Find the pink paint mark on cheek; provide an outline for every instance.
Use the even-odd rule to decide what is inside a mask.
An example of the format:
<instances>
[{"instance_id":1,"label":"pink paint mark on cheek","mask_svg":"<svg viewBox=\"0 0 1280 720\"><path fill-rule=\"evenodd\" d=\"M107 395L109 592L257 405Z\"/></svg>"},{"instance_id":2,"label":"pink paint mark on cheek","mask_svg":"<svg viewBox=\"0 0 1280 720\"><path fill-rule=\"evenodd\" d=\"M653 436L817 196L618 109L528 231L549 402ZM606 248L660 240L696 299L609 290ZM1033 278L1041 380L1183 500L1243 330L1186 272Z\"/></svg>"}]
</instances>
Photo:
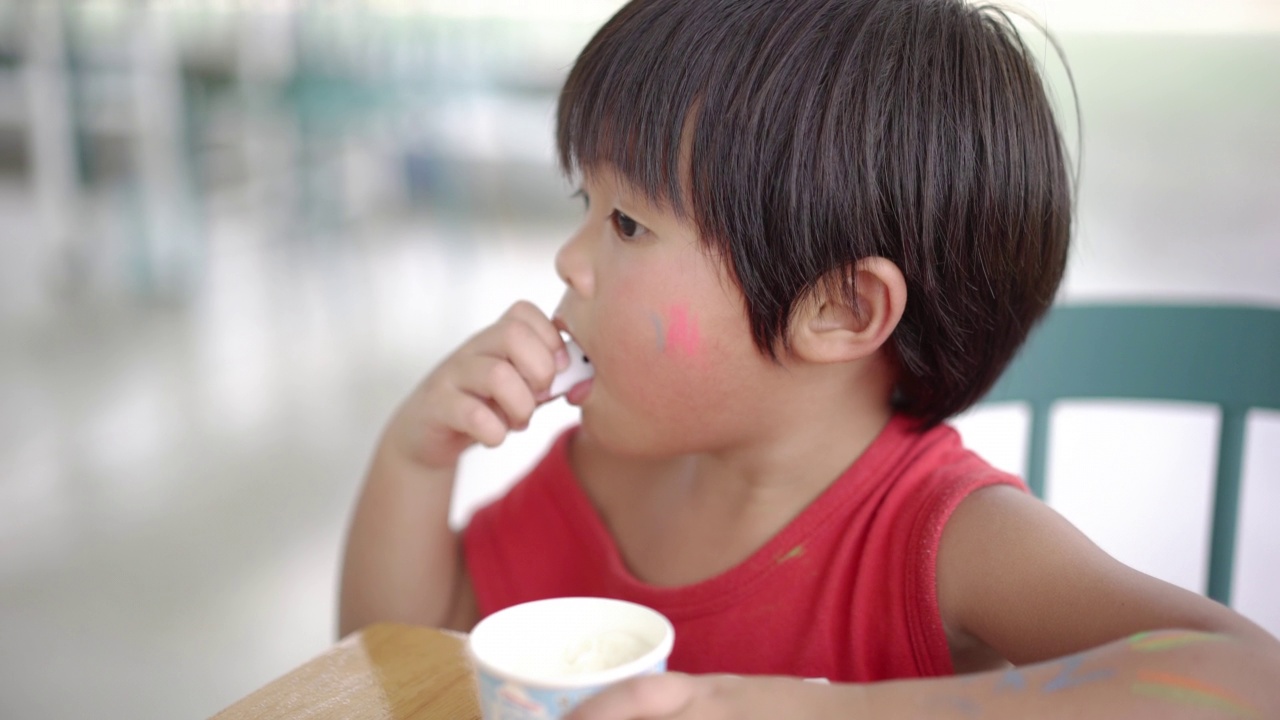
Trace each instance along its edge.
<instances>
[{"instance_id":1,"label":"pink paint mark on cheek","mask_svg":"<svg viewBox=\"0 0 1280 720\"><path fill-rule=\"evenodd\" d=\"M701 346L699 329L696 317L691 315L686 306L672 306L668 311L668 322L665 343L665 348L673 352L679 352L690 357L695 357L699 355Z\"/></svg>"}]
</instances>

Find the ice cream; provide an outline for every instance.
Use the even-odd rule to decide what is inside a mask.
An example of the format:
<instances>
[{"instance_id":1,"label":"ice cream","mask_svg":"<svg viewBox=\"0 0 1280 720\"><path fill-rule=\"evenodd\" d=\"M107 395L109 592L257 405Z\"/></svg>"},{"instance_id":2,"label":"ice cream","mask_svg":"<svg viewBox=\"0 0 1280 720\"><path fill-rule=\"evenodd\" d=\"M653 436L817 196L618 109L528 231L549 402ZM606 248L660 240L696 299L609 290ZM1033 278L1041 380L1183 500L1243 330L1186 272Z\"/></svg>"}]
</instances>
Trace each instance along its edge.
<instances>
[{"instance_id":1,"label":"ice cream","mask_svg":"<svg viewBox=\"0 0 1280 720\"><path fill-rule=\"evenodd\" d=\"M602 671L623 665L639 658L651 649L652 644L630 633L616 630L609 630L580 640L566 647L560 657L561 662L545 669L558 675L569 676Z\"/></svg>"}]
</instances>

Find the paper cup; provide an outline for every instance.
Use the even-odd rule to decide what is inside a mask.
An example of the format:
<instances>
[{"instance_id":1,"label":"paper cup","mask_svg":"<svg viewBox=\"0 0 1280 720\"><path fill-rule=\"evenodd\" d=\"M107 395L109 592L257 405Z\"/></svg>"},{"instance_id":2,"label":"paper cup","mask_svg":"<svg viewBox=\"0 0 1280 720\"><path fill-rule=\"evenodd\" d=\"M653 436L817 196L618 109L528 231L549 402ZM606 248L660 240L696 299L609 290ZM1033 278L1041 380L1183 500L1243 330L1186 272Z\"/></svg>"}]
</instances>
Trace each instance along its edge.
<instances>
[{"instance_id":1,"label":"paper cup","mask_svg":"<svg viewBox=\"0 0 1280 720\"><path fill-rule=\"evenodd\" d=\"M674 628L664 615L646 607L624 601L598 598L578 597L542 600L506 608L480 621L469 635L467 647L477 675L483 720L544 720L561 718L587 697L609 685L631 677L663 672L674 641Z\"/></svg>"}]
</instances>

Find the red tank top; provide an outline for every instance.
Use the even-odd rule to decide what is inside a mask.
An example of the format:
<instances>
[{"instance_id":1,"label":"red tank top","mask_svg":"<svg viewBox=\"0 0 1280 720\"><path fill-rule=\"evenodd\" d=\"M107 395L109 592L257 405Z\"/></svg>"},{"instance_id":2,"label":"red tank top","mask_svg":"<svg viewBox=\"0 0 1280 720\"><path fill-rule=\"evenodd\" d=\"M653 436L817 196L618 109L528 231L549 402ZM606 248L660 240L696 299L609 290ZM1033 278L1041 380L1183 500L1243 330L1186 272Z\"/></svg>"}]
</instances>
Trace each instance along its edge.
<instances>
[{"instance_id":1,"label":"red tank top","mask_svg":"<svg viewBox=\"0 0 1280 720\"><path fill-rule=\"evenodd\" d=\"M996 470L964 447L954 429L943 425L920 433L909 418L895 417L862 455L825 492L746 561L713 578L685 587L658 587L641 582L628 571L608 530L570 469L567 446L575 428L564 432L534 469L501 498L477 512L463 534L465 558L482 616L521 602L560 596L596 596L630 600L663 612L676 627L676 641L668 668L691 673L775 674L853 682L953 674L951 660L936 598L936 559L943 525L964 496L993 483L1024 487L1018 478Z\"/></svg>"}]
</instances>

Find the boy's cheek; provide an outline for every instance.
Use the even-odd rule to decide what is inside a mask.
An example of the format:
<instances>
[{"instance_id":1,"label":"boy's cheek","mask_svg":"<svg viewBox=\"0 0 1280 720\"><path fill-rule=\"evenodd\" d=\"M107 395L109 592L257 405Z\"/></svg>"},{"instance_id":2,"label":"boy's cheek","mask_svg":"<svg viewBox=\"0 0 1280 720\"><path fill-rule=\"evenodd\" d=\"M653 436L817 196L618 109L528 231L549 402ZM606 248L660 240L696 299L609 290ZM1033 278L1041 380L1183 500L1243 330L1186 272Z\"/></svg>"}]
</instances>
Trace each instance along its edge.
<instances>
[{"instance_id":1,"label":"boy's cheek","mask_svg":"<svg viewBox=\"0 0 1280 720\"><path fill-rule=\"evenodd\" d=\"M672 332L668 326L661 331L651 322L649 331L609 345L597 368L602 381L624 406L640 415L671 422L676 420L683 411L704 413L723 402L727 384L733 375L729 358L715 359L715 346L704 342L689 329Z\"/></svg>"},{"instance_id":2,"label":"boy's cheek","mask_svg":"<svg viewBox=\"0 0 1280 720\"><path fill-rule=\"evenodd\" d=\"M625 322L613 323L596 350L606 371L619 370L627 375L646 378L646 382L677 383L708 374L714 365L715 344L709 341L697 311L686 304L674 303L647 308L637 308L627 313Z\"/></svg>"}]
</instances>

